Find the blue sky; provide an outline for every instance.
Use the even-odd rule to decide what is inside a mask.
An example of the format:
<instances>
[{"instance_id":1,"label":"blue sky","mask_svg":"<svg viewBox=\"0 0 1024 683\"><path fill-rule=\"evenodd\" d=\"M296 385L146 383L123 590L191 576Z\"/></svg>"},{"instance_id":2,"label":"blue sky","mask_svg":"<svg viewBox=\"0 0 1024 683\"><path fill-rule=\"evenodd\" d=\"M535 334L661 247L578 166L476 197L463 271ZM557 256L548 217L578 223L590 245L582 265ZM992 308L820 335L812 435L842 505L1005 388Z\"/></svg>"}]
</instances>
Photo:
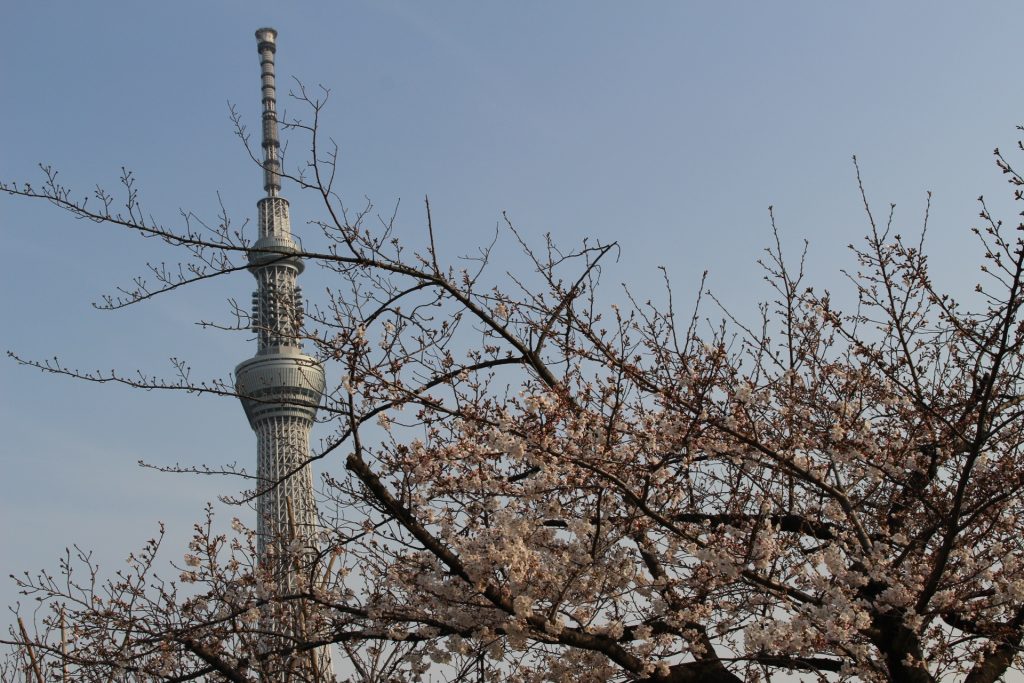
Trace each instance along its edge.
<instances>
[{"instance_id":1,"label":"blue sky","mask_svg":"<svg viewBox=\"0 0 1024 683\"><path fill-rule=\"evenodd\" d=\"M657 265L669 267L680 298L693 293L703 269L711 269L709 285L743 316L763 294L755 261L770 239L767 206L773 204L787 247L809 239L812 282L843 290L839 269L853 265L845 246L867 230L850 160L857 153L871 197L882 212L895 201L899 230L911 234L920 224L926 190L934 191L930 241L940 280L959 293L972 288L978 261L967 229L974 224L979 193L1005 208L1008 191L991 159L992 147L1013 148L1024 108L1015 62L1024 7L1014 2L706 2L243 2L10 2L0 52L5 140L0 172L4 179L38 180L37 162L51 163L80 192L115 183L122 165L134 170L151 214L172 225L183 207L212 218L221 200L239 224L254 216L261 176L232 134L227 103L232 101L255 129L259 108L259 70L253 31L266 24L279 29L278 83L295 78L332 89L324 127L342 147L341 194L353 206L370 196L385 214L401 199L400 224L411 240L421 235L423 195L430 196L443 253L450 258L489 238L504 209L531 239L549 231L567 245L588 236L623 242L623 255L605 283L627 282L644 297L658 295ZM93 549L103 565L112 567L153 533L158 520L167 522L175 556L205 502L235 483L162 475L135 467L140 458L157 464L254 462L254 438L235 402L87 384L39 374L0 358L0 521L0 574L54 565L71 542ZM226 318L228 297L246 298L253 284L245 273L116 313L94 311L90 303L144 271L145 263L176 258L161 244L67 217L48 205L3 197L0 202L3 249L0 348L81 367L165 373L169 357L187 358L196 377L223 377L254 348L243 336L201 331L194 321ZM299 232L317 207L286 186ZM9 585L0 582L0 602L16 599Z\"/></svg>"}]
</instances>

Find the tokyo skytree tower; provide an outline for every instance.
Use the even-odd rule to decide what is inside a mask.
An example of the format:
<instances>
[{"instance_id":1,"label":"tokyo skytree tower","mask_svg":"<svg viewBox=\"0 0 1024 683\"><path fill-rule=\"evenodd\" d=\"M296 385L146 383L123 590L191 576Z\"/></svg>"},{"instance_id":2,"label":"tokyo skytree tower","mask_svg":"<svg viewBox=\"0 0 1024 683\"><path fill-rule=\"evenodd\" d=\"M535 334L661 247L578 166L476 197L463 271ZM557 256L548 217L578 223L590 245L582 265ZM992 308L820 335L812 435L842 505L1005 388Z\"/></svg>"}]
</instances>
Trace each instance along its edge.
<instances>
[{"instance_id":1,"label":"tokyo skytree tower","mask_svg":"<svg viewBox=\"0 0 1024 683\"><path fill-rule=\"evenodd\" d=\"M248 254L249 269L258 283L252 298L252 330L259 336L256 355L235 367L236 389L258 442L256 499L258 559L263 568L273 573L280 591L290 592L302 588L315 552L318 521L309 460L309 435L325 385L324 368L314 359L303 353L300 335L304 313L297 277L304 269L291 233L288 201L280 196L281 172L274 66L277 32L269 27L256 31L262 78L262 140L265 196L258 203L258 238ZM283 676L289 680L331 680L329 652L324 647L293 660ZM304 615L283 609L267 610L263 626L284 639L304 637Z\"/></svg>"}]
</instances>

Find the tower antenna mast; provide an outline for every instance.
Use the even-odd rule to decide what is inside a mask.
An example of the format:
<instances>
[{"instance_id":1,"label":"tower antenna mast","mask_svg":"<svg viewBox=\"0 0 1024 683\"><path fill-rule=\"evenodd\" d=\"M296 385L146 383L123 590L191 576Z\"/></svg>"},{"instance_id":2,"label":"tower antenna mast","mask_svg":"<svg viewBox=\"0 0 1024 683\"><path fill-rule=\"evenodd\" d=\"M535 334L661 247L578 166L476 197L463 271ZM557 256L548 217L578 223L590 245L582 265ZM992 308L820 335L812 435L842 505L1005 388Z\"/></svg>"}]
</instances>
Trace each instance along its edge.
<instances>
[{"instance_id":1,"label":"tower antenna mast","mask_svg":"<svg viewBox=\"0 0 1024 683\"><path fill-rule=\"evenodd\" d=\"M255 31L261 64L263 177L265 195L258 203L258 238L248 253L249 269L258 284L252 298L251 330L257 334L257 354L235 367L236 389L250 424L257 437L257 547L259 567L271 576L280 594L294 593L299 587L300 571L308 576L316 556L316 534L319 524L309 463L309 435L325 386L324 369L315 359L303 353L301 339L304 311L297 279L304 267L291 232L289 202L281 196L281 165L276 104L275 61L278 31L268 27ZM267 606L260 628L286 641L309 639L300 629L309 627L309 620L288 610L300 609L285 601ZM328 648L316 648L280 664L281 673L300 667L312 673L311 680L329 678L330 657ZM285 680L281 677L270 671L264 680Z\"/></svg>"}]
</instances>

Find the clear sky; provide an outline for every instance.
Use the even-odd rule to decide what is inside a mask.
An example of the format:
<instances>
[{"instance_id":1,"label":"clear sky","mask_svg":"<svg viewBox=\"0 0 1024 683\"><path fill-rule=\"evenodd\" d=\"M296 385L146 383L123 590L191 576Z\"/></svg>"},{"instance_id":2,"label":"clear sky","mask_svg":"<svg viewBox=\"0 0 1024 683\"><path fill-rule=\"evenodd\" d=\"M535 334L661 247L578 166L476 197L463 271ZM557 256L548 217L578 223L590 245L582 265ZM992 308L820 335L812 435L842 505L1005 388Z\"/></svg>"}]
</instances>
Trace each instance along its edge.
<instances>
[{"instance_id":1,"label":"clear sky","mask_svg":"<svg viewBox=\"0 0 1024 683\"><path fill-rule=\"evenodd\" d=\"M264 24L279 29L278 73L282 91L295 78L332 89L324 127L341 146L341 194L354 206L370 196L387 214L400 198L402 230L413 236L422 226L422 197L429 194L443 254L450 258L489 238L503 211L532 239L550 231L564 244L589 236L623 242L623 257L605 278L609 287L626 280L643 296L658 295L656 265L668 266L681 298L693 292L705 267L711 287L743 315L764 295L755 261L770 239L767 206L773 203L787 246L809 239L812 281L842 290L841 268L853 266L845 246L867 230L849 158L859 155L869 192L881 213L895 201L899 230L910 234L919 226L927 189L934 192L930 236L939 279L955 291L970 291L978 262L968 231L975 221L979 193L1002 201L1009 193L991 158L992 147L1014 148L1024 100L1017 73L1024 6L1017 2L478 2L179 2L7 2L0 53L4 141L0 170L3 179L38 180L37 162L53 164L84 195L96 184L114 185L122 165L135 171L149 212L172 225L182 207L213 219L220 198L238 224L254 217L261 176L231 132L229 100L256 129L259 109L259 69L253 31ZM0 358L0 574L55 565L71 542L94 550L102 565L113 567L166 521L175 557L205 501L238 488L235 482L161 475L135 466L140 458L156 464L255 462L255 442L237 402L80 383L35 372ZM196 319L225 320L229 296L247 300L253 281L244 273L115 313L94 311L90 303L144 272L146 262L175 259L165 245L67 217L47 204L1 197L0 218L3 252L0 349L88 368L167 373L169 356L188 359L197 378L225 376L255 348L247 337L198 330ZM286 185L299 233L316 207ZM0 603L16 600L10 585L0 582Z\"/></svg>"}]
</instances>

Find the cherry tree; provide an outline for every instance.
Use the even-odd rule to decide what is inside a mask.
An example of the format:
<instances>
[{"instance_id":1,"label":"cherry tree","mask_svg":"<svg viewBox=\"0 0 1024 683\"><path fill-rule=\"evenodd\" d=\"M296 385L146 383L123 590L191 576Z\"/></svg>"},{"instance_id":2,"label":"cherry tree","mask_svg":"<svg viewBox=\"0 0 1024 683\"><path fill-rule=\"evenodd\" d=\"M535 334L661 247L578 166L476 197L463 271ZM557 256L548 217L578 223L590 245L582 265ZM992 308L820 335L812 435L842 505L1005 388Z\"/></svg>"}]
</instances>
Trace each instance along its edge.
<instances>
[{"instance_id":1,"label":"cherry tree","mask_svg":"<svg viewBox=\"0 0 1024 683\"><path fill-rule=\"evenodd\" d=\"M57 570L19 577L19 587L46 607L12 626L5 672L35 680L258 680L329 643L345 654L356 681L759 681L788 672L804 680L994 682L1017 665L1024 631L1024 443L1023 226L1006 227L982 207L977 236L982 274L977 290L955 298L932 281L925 248L928 215L912 241L896 235L893 217L877 220L862 190L869 234L851 250L857 266L840 285L853 289L849 311L806 283L802 265L785 261L778 238L762 262L768 288L757 320L734 317L705 291L680 310L667 277L663 304L627 296L628 305L609 305L598 284L619 246L587 242L567 251L548 238L534 245L506 219L495 238L516 244L531 268L504 274L493 242L451 265L435 247L429 202L422 231L408 235L392 220L372 221L372 207L350 212L333 186L338 155L315 124L325 101L299 90L311 117L285 122L288 133L311 153L289 179L321 200L320 240L300 257L330 272L335 286L307 309L303 339L336 379L319 410L334 432L312 457L328 464L320 493L328 504L316 557L296 548L304 579L287 592L255 560L253 533L235 519L232 534L217 533L209 511L172 576L162 576L157 557L182 555L154 539L113 576L100 575L85 551L69 553ZM162 240L181 255L182 268L157 268L105 304L127 306L244 269L251 242L227 221L160 224L143 211L130 173L118 192L97 191L87 204L46 167L42 184L3 183L6 195L47 200L69 214ZM14 356L17 362L81 379L234 397L231 381L81 372L57 362ZM303 629L269 641L262 613L301 614ZM1021 202L1024 180L997 149L995 159ZM253 322L236 306L226 327L246 331ZM259 492L243 483L230 500L247 503ZM212 462L200 471L243 476L247 473Z\"/></svg>"}]
</instances>

